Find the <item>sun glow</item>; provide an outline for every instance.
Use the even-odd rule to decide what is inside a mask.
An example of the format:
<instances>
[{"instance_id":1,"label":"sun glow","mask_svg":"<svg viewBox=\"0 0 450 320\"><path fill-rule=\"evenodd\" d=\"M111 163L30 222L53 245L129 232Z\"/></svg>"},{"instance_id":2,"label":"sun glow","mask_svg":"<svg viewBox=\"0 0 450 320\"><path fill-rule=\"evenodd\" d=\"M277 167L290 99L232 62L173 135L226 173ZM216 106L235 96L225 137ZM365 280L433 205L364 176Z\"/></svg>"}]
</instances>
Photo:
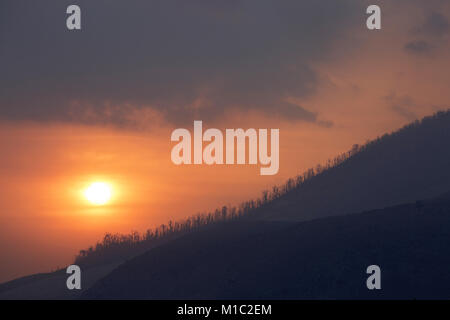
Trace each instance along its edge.
<instances>
[{"instance_id":1,"label":"sun glow","mask_svg":"<svg viewBox=\"0 0 450 320\"><path fill-rule=\"evenodd\" d=\"M104 205L108 203L110 201L112 192L111 193L112 188L111 187L108 183L102 182L93 182L84 192L85 198L91 203L95 205Z\"/></svg>"}]
</instances>

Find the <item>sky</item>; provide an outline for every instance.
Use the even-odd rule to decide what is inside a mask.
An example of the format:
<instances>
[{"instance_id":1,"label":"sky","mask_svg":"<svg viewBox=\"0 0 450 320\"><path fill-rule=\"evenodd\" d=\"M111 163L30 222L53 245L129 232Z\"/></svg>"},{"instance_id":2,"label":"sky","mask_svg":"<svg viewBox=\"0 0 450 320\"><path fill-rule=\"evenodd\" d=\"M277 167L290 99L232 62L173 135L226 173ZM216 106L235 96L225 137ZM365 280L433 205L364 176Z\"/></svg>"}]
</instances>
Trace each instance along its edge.
<instances>
[{"instance_id":1,"label":"sky","mask_svg":"<svg viewBox=\"0 0 450 320\"><path fill-rule=\"evenodd\" d=\"M351 148L422 117L450 107L450 2L442 0L398 0L394 1L328 0L255 0L47 1L3 0L0 7L0 282L28 274L48 271L69 264L78 251L93 244L107 232L141 231L168 221L256 197L264 190ZM257 165L176 166L171 161L171 132L177 128L186 128L192 132L194 120L202 120L205 128L280 128L280 171L274 176L261 176ZM105 181L113 187L111 201L105 206L94 206L86 201L82 192L94 181ZM66 7L71 4L79 4L82 14L82 30L70 31L66 28ZM365 10L369 4L379 4L382 14L382 30L367 30Z\"/></svg>"}]
</instances>

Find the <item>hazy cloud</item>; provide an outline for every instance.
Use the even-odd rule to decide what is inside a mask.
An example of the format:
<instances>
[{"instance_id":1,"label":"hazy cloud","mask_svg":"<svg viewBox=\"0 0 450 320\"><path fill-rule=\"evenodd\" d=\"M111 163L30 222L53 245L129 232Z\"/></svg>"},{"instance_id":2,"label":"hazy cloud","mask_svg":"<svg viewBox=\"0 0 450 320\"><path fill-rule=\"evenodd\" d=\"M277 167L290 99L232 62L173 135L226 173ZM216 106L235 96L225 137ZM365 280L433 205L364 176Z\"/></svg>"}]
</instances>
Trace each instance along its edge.
<instances>
[{"instance_id":1,"label":"hazy cloud","mask_svg":"<svg viewBox=\"0 0 450 320\"><path fill-rule=\"evenodd\" d=\"M432 12L427 15L423 22L418 26L414 28L413 33L423 39L418 39L410 41L404 45L404 48L407 52L412 54L425 56L437 49L448 40L444 38L450 33L450 24L448 18L444 15L440 13L436 12Z\"/></svg>"},{"instance_id":2,"label":"hazy cloud","mask_svg":"<svg viewBox=\"0 0 450 320\"><path fill-rule=\"evenodd\" d=\"M316 94L321 80L313 66L325 61L335 61L336 42L349 53L356 43L346 40L355 31L364 28L365 9L369 2L353 0L324 0L318 1L282 0L137 0L119 1L97 0L77 0L82 12L82 31L70 31L66 29L66 7L74 2L67 0L53 1L2 0L0 12L0 120L68 121L97 124L111 123L120 126L133 126L144 118L158 117L175 124L190 122L194 119L217 119L231 111L258 111L270 116L295 121L301 120L329 126L333 123L321 121L316 111L289 102L302 100ZM435 44L429 40L432 34L440 36L448 34L448 18L434 12L416 29L421 38L405 44L404 48L408 53L423 54L430 52ZM410 2L401 2L404 7Z\"/></svg>"},{"instance_id":3,"label":"hazy cloud","mask_svg":"<svg viewBox=\"0 0 450 320\"><path fill-rule=\"evenodd\" d=\"M422 40L418 40L416 41L411 41L405 44L404 49L409 53L420 55L424 55L430 53L434 48L435 47L426 41Z\"/></svg>"},{"instance_id":4,"label":"hazy cloud","mask_svg":"<svg viewBox=\"0 0 450 320\"><path fill-rule=\"evenodd\" d=\"M434 36L444 36L450 32L450 24L448 18L442 14L437 12L433 12L426 18L425 22L416 29L416 33Z\"/></svg>"},{"instance_id":5,"label":"hazy cloud","mask_svg":"<svg viewBox=\"0 0 450 320\"><path fill-rule=\"evenodd\" d=\"M362 6L350 0L299 1L295 0L276 1L270 0L192 0L76 1L82 10L82 31L68 31L65 27L65 10L70 1L39 1L7 0L2 7L0 40L1 44L0 61L2 72L0 78L0 118L13 120L30 119L40 121L78 121L90 123L113 123L119 125L133 125L129 113L151 109L173 124L198 119L218 118L229 110L258 110L272 116L293 120L318 121L316 112L287 102L288 98L306 97L314 93L318 84L318 78L311 64L328 58L334 39L360 20Z\"/></svg>"}]
</instances>

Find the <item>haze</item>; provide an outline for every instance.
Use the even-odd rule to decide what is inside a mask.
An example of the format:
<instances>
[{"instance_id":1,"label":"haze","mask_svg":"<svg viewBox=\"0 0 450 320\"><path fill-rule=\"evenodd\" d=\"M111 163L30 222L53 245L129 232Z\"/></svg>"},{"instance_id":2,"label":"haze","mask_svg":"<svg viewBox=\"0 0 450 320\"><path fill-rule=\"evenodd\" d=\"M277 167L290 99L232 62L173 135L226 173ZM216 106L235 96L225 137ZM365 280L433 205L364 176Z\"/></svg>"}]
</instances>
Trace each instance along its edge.
<instances>
[{"instance_id":1,"label":"haze","mask_svg":"<svg viewBox=\"0 0 450 320\"><path fill-rule=\"evenodd\" d=\"M368 31L365 24L367 1L201 1L95 1L77 1L83 11L83 30L74 34L65 29L65 9L70 2L6 0L0 6L0 272L0 282L32 273L49 271L69 264L79 250L93 244L107 232L141 231L168 221L258 196L260 192L342 152L426 115L450 107L450 43L450 3L441 0L377 1L382 9L382 31ZM205 128L280 128L280 169L276 176L260 176L258 166L177 166L172 163L170 134L175 128L191 127L194 120L202 120ZM114 186L115 195L105 206L93 206L83 198L83 190L95 181L104 181Z\"/></svg>"}]
</instances>

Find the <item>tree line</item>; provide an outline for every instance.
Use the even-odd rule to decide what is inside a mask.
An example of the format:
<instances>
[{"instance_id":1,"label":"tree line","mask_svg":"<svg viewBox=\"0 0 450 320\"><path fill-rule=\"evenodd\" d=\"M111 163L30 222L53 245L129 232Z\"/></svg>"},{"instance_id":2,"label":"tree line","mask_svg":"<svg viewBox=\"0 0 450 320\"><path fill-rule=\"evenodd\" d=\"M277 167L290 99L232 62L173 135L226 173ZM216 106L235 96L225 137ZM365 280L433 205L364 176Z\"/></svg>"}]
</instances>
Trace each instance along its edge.
<instances>
[{"instance_id":1,"label":"tree line","mask_svg":"<svg viewBox=\"0 0 450 320\"><path fill-rule=\"evenodd\" d=\"M284 184L274 186L269 190L264 190L260 197L243 202L236 206L223 206L211 212L197 214L178 221L171 220L167 223L140 233L135 231L128 234L115 234L107 233L101 241L85 250L81 250L74 260L77 265L89 265L98 264L130 258L164 242L188 233L196 231L214 225L245 219L257 218L259 213L263 212L267 205L306 185L315 178L326 173L327 171L335 169L357 156L362 152L380 143L389 136L402 134L424 124L429 124L431 120L441 119L450 117L450 111L445 111L412 123L393 133L383 135L362 145L355 144L350 150L312 168L293 178L288 179Z\"/></svg>"}]
</instances>

